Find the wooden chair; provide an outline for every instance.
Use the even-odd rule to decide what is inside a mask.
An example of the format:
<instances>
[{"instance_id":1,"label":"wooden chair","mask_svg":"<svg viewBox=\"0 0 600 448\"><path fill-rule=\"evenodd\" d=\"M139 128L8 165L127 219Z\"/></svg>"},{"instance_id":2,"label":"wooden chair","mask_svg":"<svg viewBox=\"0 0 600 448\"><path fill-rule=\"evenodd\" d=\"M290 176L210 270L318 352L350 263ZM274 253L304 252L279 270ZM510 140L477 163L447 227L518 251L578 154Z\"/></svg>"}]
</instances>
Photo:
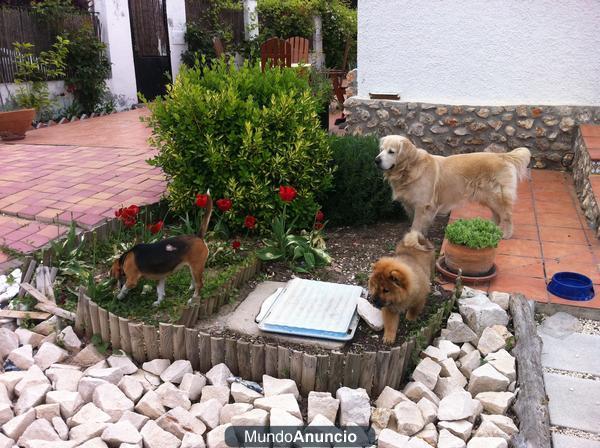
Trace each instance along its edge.
<instances>
[{"instance_id":1,"label":"wooden chair","mask_svg":"<svg viewBox=\"0 0 600 448\"><path fill-rule=\"evenodd\" d=\"M308 39L301 37L292 37L285 40L290 43L292 49L291 62L293 64L308 64L309 60L309 47L310 43Z\"/></svg>"},{"instance_id":2,"label":"wooden chair","mask_svg":"<svg viewBox=\"0 0 600 448\"><path fill-rule=\"evenodd\" d=\"M223 42L222 41L219 37L213 37L213 45L215 53L217 58L219 58L225 55L225 51Z\"/></svg>"},{"instance_id":3,"label":"wooden chair","mask_svg":"<svg viewBox=\"0 0 600 448\"><path fill-rule=\"evenodd\" d=\"M335 95L342 109L342 113L340 118L336 119L335 124L342 124L345 120L345 115L343 111L343 106L345 100L346 88L344 84L345 79L348 72L347 67L349 54L352 43L351 39L348 39L345 46L342 67L337 69L330 69L326 71L332 81L333 89Z\"/></svg>"},{"instance_id":4,"label":"wooden chair","mask_svg":"<svg viewBox=\"0 0 600 448\"><path fill-rule=\"evenodd\" d=\"M291 67L292 51L291 43L279 38L270 38L261 45L261 65L263 72L266 67Z\"/></svg>"}]
</instances>

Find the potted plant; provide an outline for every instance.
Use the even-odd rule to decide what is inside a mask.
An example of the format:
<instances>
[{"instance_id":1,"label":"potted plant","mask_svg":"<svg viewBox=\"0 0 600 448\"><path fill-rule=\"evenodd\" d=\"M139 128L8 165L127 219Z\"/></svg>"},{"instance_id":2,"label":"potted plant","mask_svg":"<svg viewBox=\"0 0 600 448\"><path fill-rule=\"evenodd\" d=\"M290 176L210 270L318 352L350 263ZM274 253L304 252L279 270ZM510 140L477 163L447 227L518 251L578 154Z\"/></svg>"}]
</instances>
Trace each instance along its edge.
<instances>
[{"instance_id":1,"label":"potted plant","mask_svg":"<svg viewBox=\"0 0 600 448\"><path fill-rule=\"evenodd\" d=\"M449 224L445 229L446 244L444 254L444 260L447 267L456 273L461 269L463 274L469 276L483 276L493 269L497 246L502 238L502 230L491 221L479 218L459 219Z\"/></svg>"},{"instance_id":2,"label":"potted plant","mask_svg":"<svg viewBox=\"0 0 600 448\"><path fill-rule=\"evenodd\" d=\"M52 104L47 83L48 79L57 79L65 75L65 58L67 54L69 41L59 36L50 50L40 52L39 56L35 56L33 50L33 44L27 43L15 43L15 61L16 65L15 82L18 87L13 98L6 83L5 87L10 97L8 104L2 104L2 111L0 111L0 137L4 140L17 140L25 138L25 132L31 128L32 121L46 112Z\"/></svg>"}]
</instances>

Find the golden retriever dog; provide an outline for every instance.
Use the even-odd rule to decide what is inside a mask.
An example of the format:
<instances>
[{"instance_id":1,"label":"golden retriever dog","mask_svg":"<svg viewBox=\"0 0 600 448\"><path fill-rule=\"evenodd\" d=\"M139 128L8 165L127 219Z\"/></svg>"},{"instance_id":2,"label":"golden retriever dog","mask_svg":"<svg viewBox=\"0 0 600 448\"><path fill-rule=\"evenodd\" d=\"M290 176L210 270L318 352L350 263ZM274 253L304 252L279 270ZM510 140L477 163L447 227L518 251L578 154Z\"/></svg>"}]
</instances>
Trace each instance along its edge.
<instances>
[{"instance_id":1,"label":"golden retriever dog","mask_svg":"<svg viewBox=\"0 0 600 448\"><path fill-rule=\"evenodd\" d=\"M395 343L401 313L406 313L406 319L415 320L422 313L428 296L430 292L431 278L435 256L434 246L418 232L412 231L405 235L403 239L396 247L395 256L391 257L383 257L373 264L373 270L368 281L369 293L374 306L382 309L384 328L383 343L390 344Z\"/></svg>"},{"instance_id":2,"label":"golden retriever dog","mask_svg":"<svg viewBox=\"0 0 600 448\"><path fill-rule=\"evenodd\" d=\"M437 214L447 214L464 201L475 201L491 209L494 221L502 229L504 238L509 239L513 234L512 209L516 197L518 180L527 177L527 169L531 156L530 152L525 146L503 154L482 152L466 154L452 155L447 157L432 155L423 149L417 148L406 136L390 135L380 139L380 152L375 160L376 165L384 172L384 176L390 184L393 194L393 199L401 202L413 216L412 228L425 234Z\"/></svg>"}]
</instances>

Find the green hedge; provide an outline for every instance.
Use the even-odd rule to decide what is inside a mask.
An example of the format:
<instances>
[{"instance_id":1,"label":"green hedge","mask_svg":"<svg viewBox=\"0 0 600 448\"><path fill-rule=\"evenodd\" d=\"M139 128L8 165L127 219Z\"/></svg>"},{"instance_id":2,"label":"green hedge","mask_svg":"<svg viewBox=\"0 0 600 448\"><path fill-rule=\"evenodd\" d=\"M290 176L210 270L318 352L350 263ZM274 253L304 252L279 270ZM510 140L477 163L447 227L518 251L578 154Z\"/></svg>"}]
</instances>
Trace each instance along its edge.
<instances>
[{"instance_id":1,"label":"green hedge","mask_svg":"<svg viewBox=\"0 0 600 448\"><path fill-rule=\"evenodd\" d=\"M373 161L379 152L378 141L375 137L346 136L340 137L330 137L336 171L334 177L334 185L324 204L324 211L329 222L335 225L358 225L374 223L382 219L400 219L405 216L403 208L397 203L392 202L391 195L391 190Z\"/></svg>"},{"instance_id":2,"label":"green hedge","mask_svg":"<svg viewBox=\"0 0 600 448\"><path fill-rule=\"evenodd\" d=\"M160 151L149 163L161 167L168 179L168 200L172 209L184 212L193 208L195 194L210 188L214 198L230 198L233 202L233 210L225 214L224 220L235 230L241 229L246 215L250 214L258 218L258 230L270 228L272 220L281 208L276 190L281 185L289 185L298 189L298 197L288 210L297 218L298 227L309 227L319 206L319 201L332 184L332 154L326 132L320 128L318 115L319 105L312 93L308 80L293 69L273 69L262 72L259 65L246 64L238 70L232 64L219 59L210 66L183 67L173 86L169 86L167 94L149 105L152 114L148 120L153 132L151 143Z\"/></svg>"}]
</instances>

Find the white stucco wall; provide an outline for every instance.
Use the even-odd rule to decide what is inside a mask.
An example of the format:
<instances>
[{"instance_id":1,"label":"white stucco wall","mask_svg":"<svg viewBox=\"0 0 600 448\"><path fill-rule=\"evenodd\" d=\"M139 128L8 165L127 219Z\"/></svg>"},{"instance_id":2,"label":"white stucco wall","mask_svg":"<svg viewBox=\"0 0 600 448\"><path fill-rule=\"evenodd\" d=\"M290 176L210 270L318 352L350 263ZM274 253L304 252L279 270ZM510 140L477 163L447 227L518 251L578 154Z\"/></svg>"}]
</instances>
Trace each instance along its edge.
<instances>
[{"instance_id":1,"label":"white stucco wall","mask_svg":"<svg viewBox=\"0 0 600 448\"><path fill-rule=\"evenodd\" d=\"M358 15L358 97L368 98L369 93L400 93L402 101L456 104L493 105L524 104L557 105L600 105L600 0L433 0L418 2L406 0L359 0Z\"/></svg>"},{"instance_id":2,"label":"white stucco wall","mask_svg":"<svg viewBox=\"0 0 600 448\"><path fill-rule=\"evenodd\" d=\"M73 96L65 90L64 81L50 81L47 83L51 99L53 102L52 108L58 111L70 105L73 100ZM23 86L12 82L7 84L6 84L0 83L0 99L6 104L11 102L14 98L15 93Z\"/></svg>"},{"instance_id":3,"label":"white stucco wall","mask_svg":"<svg viewBox=\"0 0 600 448\"><path fill-rule=\"evenodd\" d=\"M170 54L171 70L173 79L176 79L181 63L181 58L183 53L187 48L184 37L186 28L186 21L185 0L168 0L166 4L166 8Z\"/></svg>"}]
</instances>

